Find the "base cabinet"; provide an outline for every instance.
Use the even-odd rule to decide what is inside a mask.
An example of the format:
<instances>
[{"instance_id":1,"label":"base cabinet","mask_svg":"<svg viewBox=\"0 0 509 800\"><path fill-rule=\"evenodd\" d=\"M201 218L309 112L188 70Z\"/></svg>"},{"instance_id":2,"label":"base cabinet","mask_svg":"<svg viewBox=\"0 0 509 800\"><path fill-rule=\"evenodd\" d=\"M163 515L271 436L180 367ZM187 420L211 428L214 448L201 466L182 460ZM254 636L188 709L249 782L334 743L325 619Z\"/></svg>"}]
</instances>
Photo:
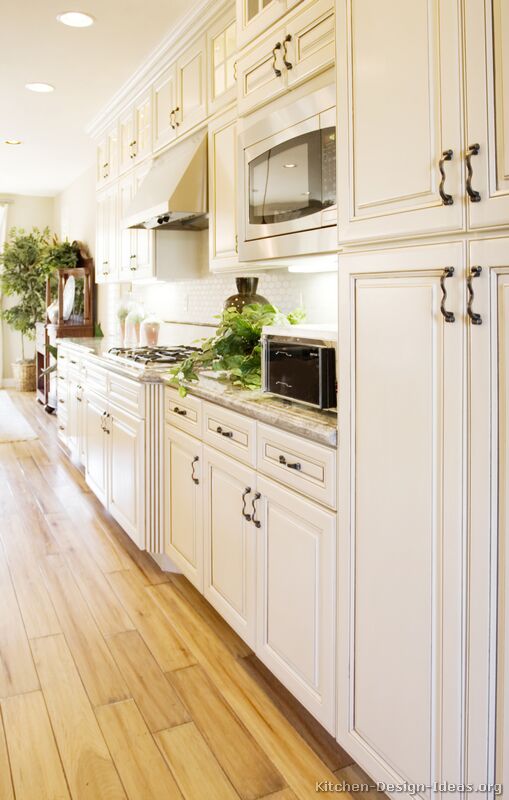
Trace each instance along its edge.
<instances>
[{"instance_id":1,"label":"base cabinet","mask_svg":"<svg viewBox=\"0 0 509 800\"><path fill-rule=\"evenodd\" d=\"M144 477L143 473L144 453L144 422L114 406L109 404L104 430L107 438L107 462L108 510L139 548L144 548Z\"/></svg>"},{"instance_id":2,"label":"base cabinet","mask_svg":"<svg viewBox=\"0 0 509 800\"><path fill-rule=\"evenodd\" d=\"M86 481L92 490L104 505L107 505L107 444L104 423L107 412L107 401L92 392L87 390L85 398L85 410L84 414L86 442L85 453L85 465Z\"/></svg>"},{"instance_id":3,"label":"base cabinet","mask_svg":"<svg viewBox=\"0 0 509 800\"><path fill-rule=\"evenodd\" d=\"M256 529L251 522L252 506L256 482L256 473L233 459L205 446L203 451L205 563L205 573L204 594L207 599L250 647L255 648L256 559Z\"/></svg>"},{"instance_id":4,"label":"base cabinet","mask_svg":"<svg viewBox=\"0 0 509 800\"><path fill-rule=\"evenodd\" d=\"M313 715L331 732L335 732L335 640L332 633L335 629L335 597L336 515L321 508L270 480L257 476L257 490L260 494L260 527L257 531L257 621L256 654Z\"/></svg>"},{"instance_id":5,"label":"base cabinet","mask_svg":"<svg viewBox=\"0 0 509 800\"><path fill-rule=\"evenodd\" d=\"M202 446L200 441L167 425L165 431L165 551L168 556L182 571L187 578L199 591L203 592L203 511Z\"/></svg>"}]
</instances>

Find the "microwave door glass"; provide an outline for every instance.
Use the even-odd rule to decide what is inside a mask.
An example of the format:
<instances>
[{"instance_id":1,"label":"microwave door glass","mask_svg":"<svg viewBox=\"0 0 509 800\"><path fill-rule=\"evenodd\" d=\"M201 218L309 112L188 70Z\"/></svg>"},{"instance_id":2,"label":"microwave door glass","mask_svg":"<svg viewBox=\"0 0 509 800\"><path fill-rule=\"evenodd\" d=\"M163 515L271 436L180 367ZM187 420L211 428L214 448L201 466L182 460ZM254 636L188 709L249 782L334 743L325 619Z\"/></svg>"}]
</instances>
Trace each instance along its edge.
<instances>
[{"instance_id":1,"label":"microwave door glass","mask_svg":"<svg viewBox=\"0 0 509 800\"><path fill-rule=\"evenodd\" d=\"M288 344L278 345L274 343L269 348L268 378L269 390L280 395L315 405L320 405L320 360L318 348Z\"/></svg>"},{"instance_id":2,"label":"microwave door glass","mask_svg":"<svg viewBox=\"0 0 509 800\"><path fill-rule=\"evenodd\" d=\"M317 212L335 203L335 130L333 127L304 134L270 148L249 163L249 224L272 224L301 218Z\"/></svg>"}]
</instances>

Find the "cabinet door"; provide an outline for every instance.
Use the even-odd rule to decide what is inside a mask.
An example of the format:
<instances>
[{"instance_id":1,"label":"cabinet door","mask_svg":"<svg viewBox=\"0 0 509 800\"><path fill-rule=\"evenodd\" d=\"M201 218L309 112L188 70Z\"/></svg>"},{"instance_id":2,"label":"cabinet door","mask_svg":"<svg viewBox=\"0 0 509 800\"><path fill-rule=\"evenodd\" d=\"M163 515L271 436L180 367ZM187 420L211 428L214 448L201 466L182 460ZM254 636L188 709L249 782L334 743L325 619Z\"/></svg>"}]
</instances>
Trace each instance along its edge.
<instances>
[{"instance_id":1,"label":"cabinet door","mask_svg":"<svg viewBox=\"0 0 509 800\"><path fill-rule=\"evenodd\" d=\"M134 127L133 148L134 161L140 161L152 152L152 98L151 91L141 97L134 105Z\"/></svg>"},{"instance_id":2,"label":"cabinet door","mask_svg":"<svg viewBox=\"0 0 509 800\"><path fill-rule=\"evenodd\" d=\"M108 175L108 141L106 136L96 145L96 182L98 189L106 183Z\"/></svg>"},{"instance_id":3,"label":"cabinet door","mask_svg":"<svg viewBox=\"0 0 509 800\"><path fill-rule=\"evenodd\" d=\"M176 66L174 63L159 79L154 85L153 92L153 118L154 140L154 151L163 147L173 140L176 136L177 129L173 113L178 105L177 100L177 71Z\"/></svg>"},{"instance_id":4,"label":"cabinet door","mask_svg":"<svg viewBox=\"0 0 509 800\"><path fill-rule=\"evenodd\" d=\"M106 282L116 277L117 264L116 260L117 238L117 188L113 186L98 194L96 209L96 266L95 279L97 283Z\"/></svg>"},{"instance_id":5,"label":"cabinet door","mask_svg":"<svg viewBox=\"0 0 509 800\"><path fill-rule=\"evenodd\" d=\"M212 26L207 31L208 57L208 112L209 116L235 99L236 69L235 65L236 55L236 23L233 13L230 9Z\"/></svg>"},{"instance_id":6,"label":"cabinet door","mask_svg":"<svg viewBox=\"0 0 509 800\"><path fill-rule=\"evenodd\" d=\"M509 8L506 0L473 0L465 4L465 61L467 100L466 105L466 151L478 153L471 156L472 174L471 185L475 193L472 198L467 194L469 225L473 229L485 227L507 226L509 218ZM470 150L472 145L480 145L474 151Z\"/></svg>"},{"instance_id":7,"label":"cabinet door","mask_svg":"<svg viewBox=\"0 0 509 800\"><path fill-rule=\"evenodd\" d=\"M462 189L463 168L461 154L461 96L459 26L459 3L434 0L337 0L338 126L338 172L340 179L338 234L341 242L395 237L462 229L464 225L464 207ZM444 205L440 192L440 161L447 150L452 150L452 159L443 163L445 179L442 191L452 196L452 204ZM383 21L383 36L377 21Z\"/></svg>"},{"instance_id":8,"label":"cabinet door","mask_svg":"<svg viewBox=\"0 0 509 800\"><path fill-rule=\"evenodd\" d=\"M206 37L202 37L179 58L177 63L178 99L176 114L177 133L179 135L190 129L205 119L207 114L206 54Z\"/></svg>"},{"instance_id":9,"label":"cabinet door","mask_svg":"<svg viewBox=\"0 0 509 800\"><path fill-rule=\"evenodd\" d=\"M288 63L288 82L289 87L308 79L312 75L333 65L335 57L335 25L334 4L333 0L318 0L305 8L288 23L284 44L285 50L285 57Z\"/></svg>"},{"instance_id":10,"label":"cabinet door","mask_svg":"<svg viewBox=\"0 0 509 800\"><path fill-rule=\"evenodd\" d=\"M87 389L85 400L84 420L85 436L85 466L86 482L103 504L107 505L107 456L106 435L104 426L107 409L107 402Z\"/></svg>"},{"instance_id":11,"label":"cabinet door","mask_svg":"<svg viewBox=\"0 0 509 800\"><path fill-rule=\"evenodd\" d=\"M165 429L165 551L171 560L181 569L183 573L199 591L203 592L203 505L202 482L202 443L166 424Z\"/></svg>"},{"instance_id":12,"label":"cabinet door","mask_svg":"<svg viewBox=\"0 0 509 800\"><path fill-rule=\"evenodd\" d=\"M465 654L462 635L464 532L463 485L465 290L463 244L455 244L340 256L339 409L339 455L338 652L339 656L338 703L338 740L375 781L430 784L437 779L459 784L462 775L461 750L463 707L462 675ZM453 277L443 278L446 266L456 269ZM455 316L447 323L440 305ZM448 294L444 301L441 278Z\"/></svg>"},{"instance_id":13,"label":"cabinet door","mask_svg":"<svg viewBox=\"0 0 509 800\"><path fill-rule=\"evenodd\" d=\"M241 637L253 648L255 643L256 539L256 529L247 518L251 513L251 502L254 496L256 481L256 472L208 447L204 447L203 456L205 544L204 594L207 599Z\"/></svg>"},{"instance_id":14,"label":"cabinet door","mask_svg":"<svg viewBox=\"0 0 509 800\"><path fill-rule=\"evenodd\" d=\"M335 608L336 515L258 475L257 491L262 495L261 527L258 531L257 586L257 631L256 654L276 676L331 733L335 733Z\"/></svg>"},{"instance_id":15,"label":"cabinet door","mask_svg":"<svg viewBox=\"0 0 509 800\"><path fill-rule=\"evenodd\" d=\"M239 59L237 63L237 101L238 113L242 115L248 113L257 107L265 104L270 100L286 90L288 72L283 61L283 43L285 36L285 28L280 28L273 31L259 42L255 47Z\"/></svg>"},{"instance_id":16,"label":"cabinet door","mask_svg":"<svg viewBox=\"0 0 509 800\"><path fill-rule=\"evenodd\" d=\"M68 440L68 446L73 456L77 457L79 453L79 401L80 391L78 381L75 377L68 380L67 408L68 416L68 426L67 430Z\"/></svg>"},{"instance_id":17,"label":"cabinet door","mask_svg":"<svg viewBox=\"0 0 509 800\"><path fill-rule=\"evenodd\" d=\"M133 164L133 143L135 138L134 129L134 117L133 110L131 109L120 119L119 126L119 173L121 174L131 168Z\"/></svg>"},{"instance_id":18,"label":"cabinet door","mask_svg":"<svg viewBox=\"0 0 509 800\"><path fill-rule=\"evenodd\" d=\"M237 191L237 132L236 109L224 115L209 126L209 196L210 218L209 225L210 267L212 271L219 271L223 268L229 268L238 262L237 245L237 209L236 205Z\"/></svg>"},{"instance_id":19,"label":"cabinet door","mask_svg":"<svg viewBox=\"0 0 509 800\"><path fill-rule=\"evenodd\" d=\"M239 49L243 48L247 44L280 19L289 9L298 4L302 0L236 0L237 37L237 41Z\"/></svg>"},{"instance_id":20,"label":"cabinet door","mask_svg":"<svg viewBox=\"0 0 509 800\"><path fill-rule=\"evenodd\" d=\"M106 213L104 235L107 243L106 247L108 255L107 261L106 276L110 281L115 281L118 277L118 189L115 184L107 190L107 198L105 207Z\"/></svg>"},{"instance_id":21,"label":"cabinet door","mask_svg":"<svg viewBox=\"0 0 509 800\"><path fill-rule=\"evenodd\" d=\"M123 221L127 215L128 209L133 197L133 178L131 174L119 181L118 188L118 209L119 213L118 224L118 260L119 280L128 282L131 281L133 272L136 268L136 232L123 226Z\"/></svg>"},{"instance_id":22,"label":"cabinet door","mask_svg":"<svg viewBox=\"0 0 509 800\"><path fill-rule=\"evenodd\" d=\"M155 275L154 248L155 232L143 229L133 231L134 239L134 258L132 263L131 280L136 280L136 278L149 278ZM138 191L140 186L150 169L152 161L148 160L135 171L133 179L133 197Z\"/></svg>"},{"instance_id":23,"label":"cabinet door","mask_svg":"<svg viewBox=\"0 0 509 800\"><path fill-rule=\"evenodd\" d=\"M139 548L145 549L144 509L144 422L110 404L106 425L108 444L108 510Z\"/></svg>"}]
</instances>

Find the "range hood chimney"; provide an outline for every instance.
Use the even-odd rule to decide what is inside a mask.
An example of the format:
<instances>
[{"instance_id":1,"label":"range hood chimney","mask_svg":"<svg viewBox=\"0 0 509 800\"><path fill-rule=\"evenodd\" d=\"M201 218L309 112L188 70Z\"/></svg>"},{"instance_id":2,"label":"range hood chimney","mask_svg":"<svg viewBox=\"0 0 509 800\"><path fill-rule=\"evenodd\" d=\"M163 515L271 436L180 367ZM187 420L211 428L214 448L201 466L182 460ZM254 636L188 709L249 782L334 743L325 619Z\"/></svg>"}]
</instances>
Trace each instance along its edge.
<instances>
[{"instance_id":1,"label":"range hood chimney","mask_svg":"<svg viewBox=\"0 0 509 800\"><path fill-rule=\"evenodd\" d=\"M207 133L205 129L170 148L167 152L156 158L128 208L123 223L123 228L195 230L202 230L208 227L208 204Z\"/></svg>"}]
</instances>

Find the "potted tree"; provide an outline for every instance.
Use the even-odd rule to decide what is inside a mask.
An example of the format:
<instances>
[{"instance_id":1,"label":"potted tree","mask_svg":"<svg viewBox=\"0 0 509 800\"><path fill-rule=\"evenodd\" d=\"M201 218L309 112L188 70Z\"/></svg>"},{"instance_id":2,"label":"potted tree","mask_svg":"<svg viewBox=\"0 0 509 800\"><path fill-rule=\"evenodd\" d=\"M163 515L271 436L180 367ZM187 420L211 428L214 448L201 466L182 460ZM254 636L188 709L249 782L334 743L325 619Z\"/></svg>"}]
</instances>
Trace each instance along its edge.
<instances>
[{"instance_id":1,"label":"potted tree","mask_svg":"<svg viewBox=\"0 0 509 800\"><path fill-rule=\"evenodd\" d=\"M25 349L25 339L34 339L36 323L45 319L45 295L46 279L50 266L43 261L49 239L49 229L40 230L34 227L30 234L19 228L12 228L9 232L3 251L0 255L0 290L3 295L15 297L15 303L11 307L2 309L0 315L9 325L21 334L21 357L13 365L13 369L18 391L35 391L35 358L26 358Z\"/></svg>"}]
</instances>

